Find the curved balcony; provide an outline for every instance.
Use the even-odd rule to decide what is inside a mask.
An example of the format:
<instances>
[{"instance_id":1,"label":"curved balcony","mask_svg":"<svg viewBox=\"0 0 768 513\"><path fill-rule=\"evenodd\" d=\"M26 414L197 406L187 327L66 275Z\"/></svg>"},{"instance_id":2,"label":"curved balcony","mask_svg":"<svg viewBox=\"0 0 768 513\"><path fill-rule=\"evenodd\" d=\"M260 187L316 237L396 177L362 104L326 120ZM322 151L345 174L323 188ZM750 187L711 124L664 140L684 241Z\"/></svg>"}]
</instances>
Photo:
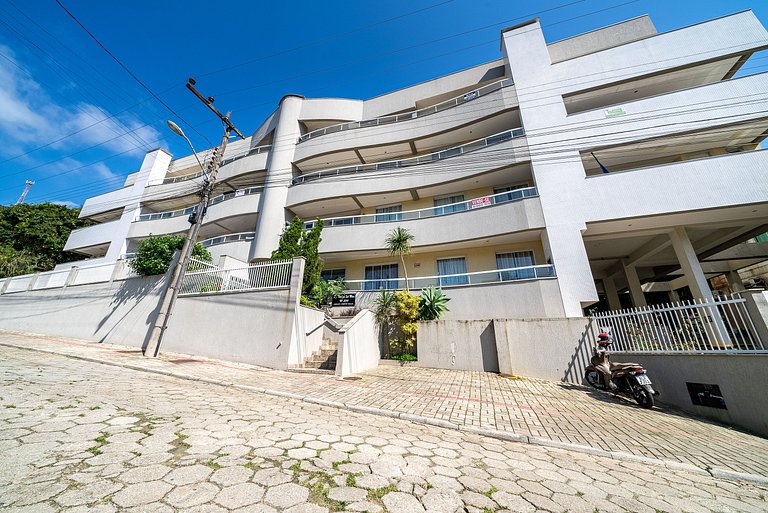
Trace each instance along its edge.
<instances>
[{"instance_id":1,"label":"curved balcony","mask_svg":"<svg viewBox=\"0 0 768 513\"><path fill-rule=\"evenodd\" d=\"M362 178L364 172L365 179L351 179L355 174L354 169L345 174L327 174L311 180L311 187L305 186L301 183L288 188L287 206L290 208L319 201L345 197L379 194L383 191L404 191L429 187L472 177L517 164L529 161L526 137L518 135L480 148L472 152L457 152L454 156L434 159L430 156L420 157L421 161L415 166L384 166L378 170L358 171ZM522 128L511 132L522 133ZM449 153L450 149L439 153Z\"/></svg>"},{"instance_id":2,"label":"curved balcony","mask_svg":"<svg viewBox=\"0 0 768 513\"><path fill-rule=\"evenodd\" d=\"M556 278L554 265L549 264L512 268L498 269L467 273L423 277L407 278L408 289L414 290L432 286L440 288L463 286L469 286L516 281L521 281ZM365 280L345 280L345 288L349 291L401 290L406 288L406 278L397 278L395 279Z\"/></svg>"},{"instance_id":3,"label":"curved balcony","mask_svg":"<svg viewBox=\"0 0 768 513\"><path fill-rule=\"evenodd\" d=\"M265 154L271 149L271 145L262 146L253 148L235 155L229 156L221 161L221 168L231 163L246 157L264 153ZM176 183L198 178L205 174L201 171L197 172L178 176L167 177L160 183L164 184L171 183Z\"/></svg>"},{"instance_id":4,"label":"curved balcony","mask_svg":"<svg viewBox=\"0 0 768 513\"><path fill-rule=\"evenodd\" d=\"M434 106L424 109L424 114L414 116L415 112L411 112L363 121L325 127L323 136L307 139L295 147L294 161L301 166L315 169L328 159L321 156L338 153L350 153L357 149L364 159L370 152L370 148L386 146L407 146L412 140L420 152L424 150L430 141L441 134L445 134L465 126L490 120L518 107L517 97L513 87L499 87L495 90L473 98L471 93L464 95L473 100L465 101L451 100L448 105L438 108ZM337 128L343 126L349 127L344 130Z\"/></svg>"},{"instance_id":5,"label":"curved balcony","mask_svg":"<svg viewBox=\"0 0 768 513\"><path fill-rule=\"evenodd\" d=\"M467 143L463 145L450 148L423 156L384 162L337 168L312 172L297 177L292 180L292 185L298 185L321 178L343 176L373 171L379 171L410 167L455 157L507 141L514 138L526 136L523 128L516 128Z\"/></svg>"},{"instance_id":6,"label":"curved balcony","mask_svg":"<svg viewBox=\"0 0 768 513\"><path fill-rule=\"evenodd\" d=\"M261 193L264 187L252 187L217 196L211 199L203 224L204 225L237 216L257 214ZM197 206L187 207L187 208L164 212L143 214L138 216L132 224L129 233L130 238L144 237L154 234L163 234L184 232L188 227L188 216L196 211Z\"/></svg>"},{"instance_id":7,"label":"curved balcony","mask_svg":"<svg viewBox=\"0 0 768 513\"><path fill-rule=\"evenodd\" d=\"M64 246L64 251L74 251L84 253L91 253L85 248L93 248L97 246L108 246L111 242L116 233L120 233L121 220L117 219L109 222L100 223L85 227L72 230Z\"/></svg>"},{"instance_id":8,"label":"curved balcony","mask_svg":"<svg viewBox=\"0 0 768 513\"><path fill-rule=\"evenodd\" d=\"M415 247L442 246L448 244L540 229L544 228L544 220L540 201L534 188L529 188L515 196L506 197L519 191L513 191L450 205L424 210L368 216L358 216L332 219L329 230L324 230L319 250L323 253L341 253L357 251L376 251L382 249L386 237L395 224L409 230L415 237ZM365 220L369 223L354 224L355 219ZM397 219L401 213L403 218Z\"/></svg>"},{"instance_id":9,"label":"curved balcony","mask_svg":"<svg viewBox=\"0 0 768 513\"><path fill-rule=\"evenodd\" d=\"M386 125L428 116L474 100L510 85L514 83L511 78L506 78L440 103L421 109L397 115L385 116L371 119L337 124L311 131L300 136L297 143L299 143L328 134L368 127Z\"/></svg>"},{"instance_id":10,"label":"curved balcony","mask_svg":"<svg viewBox=\"0 0 768 513\"><path fill-rule=\"evenodd\" d=\"M202 246L208 249L215 261L223 255L230 256L245 262L249 260L249 255L252 242L255 237L255 232L241 232L239 233L230 234L214 237L201 241Z\"/></svg>"}]
</instances>

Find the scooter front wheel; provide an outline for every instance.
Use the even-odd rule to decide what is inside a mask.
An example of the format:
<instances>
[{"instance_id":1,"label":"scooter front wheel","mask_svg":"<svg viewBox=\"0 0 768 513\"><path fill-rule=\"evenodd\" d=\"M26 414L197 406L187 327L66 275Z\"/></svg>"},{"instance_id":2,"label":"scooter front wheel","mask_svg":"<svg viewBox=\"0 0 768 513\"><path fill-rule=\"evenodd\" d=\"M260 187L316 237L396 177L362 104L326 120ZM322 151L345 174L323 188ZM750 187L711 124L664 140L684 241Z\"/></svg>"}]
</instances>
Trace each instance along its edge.
<instances>
[{"instance_id":1,"label":"scooter front wheel","mask_svg":"<svg viewBox=\"0 0 768 513\"><path fill-rule=\"evenodd\" d=\"M605 386L603 383L603 378L601 374L596 370L592 369L585 372L585 381L591 386L595 388L600 390L604 390Z\"/></svg>"},{"instance_id":2,"label":"scooter front wheel","mask_svg":"<svg viewBox=\"0 0 768 513\"><path fill-rule=\"evenodd\" d=\"M634 397L638 404L642 407L648 409L652 408L654 406L653 391L652 387L649 385L643 385L635 384L633 392Z\"/></svg>"}]
</instances>

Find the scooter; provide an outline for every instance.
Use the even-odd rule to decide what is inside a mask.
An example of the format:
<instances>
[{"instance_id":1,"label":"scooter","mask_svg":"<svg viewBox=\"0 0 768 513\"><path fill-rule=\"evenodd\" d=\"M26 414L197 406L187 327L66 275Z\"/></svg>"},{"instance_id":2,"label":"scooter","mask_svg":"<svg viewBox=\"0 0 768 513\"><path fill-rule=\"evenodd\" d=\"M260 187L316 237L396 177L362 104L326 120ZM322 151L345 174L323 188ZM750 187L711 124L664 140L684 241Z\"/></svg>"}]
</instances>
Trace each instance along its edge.
<instances>
[{"instance_id":1,"label":"scooter","mask_svg":"<svg viewBox=\"0 0 768 513\"><path fill-rule=\"evenodd\" d=\"M609 391L627 396L636 401L641 407L651 409L655 403L653 397L660 394L652 388L652 384L643 367L636 363L611 363L608 348L613 343L610 336L606 333L601 333L598 337L596 346L593 350L592 363L586 370L584 379L588 384L597 389Z\"/></svg>"}]
</instances>

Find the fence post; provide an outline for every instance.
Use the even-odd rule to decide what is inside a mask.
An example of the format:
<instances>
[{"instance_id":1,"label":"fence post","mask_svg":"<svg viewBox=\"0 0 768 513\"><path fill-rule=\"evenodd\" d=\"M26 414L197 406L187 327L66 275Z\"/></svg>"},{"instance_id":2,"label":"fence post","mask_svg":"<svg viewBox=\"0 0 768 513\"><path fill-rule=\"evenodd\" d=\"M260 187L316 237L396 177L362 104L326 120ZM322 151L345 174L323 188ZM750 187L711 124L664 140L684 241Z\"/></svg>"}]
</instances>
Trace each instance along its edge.
<instances>
[{"instance_id":1,"label":"fence post","mask_svg":"<svg viewBox=\"0 0 768 513\"><path fill-rule=\"evenodd\" d=\"M38 273L34 273L30 279L26 291L30 291L34 290L35 286L40 275L39 271Z\"/></svg>"},{"instance_id":2,"label":"fence post","mask_svg":"<svg viewBox=\"0 0 768 513\"><path fill-rule=\"evenodd\" d=\"M120 259L115 262L110 278L109 282L110 284L117 280L119 276L123 274L126 264L126 260Z\"/></svg>"},{"instance_id":3,"label":"fence post","mask_svg":"<svg viewBox=\"0 0 768 513\"><path fill-rule=\"evenodd\" d=\"M79 269L77 266L72 266L65 282L62 288L66 288L71 285L73 285L77 277L77 276Z\"/></svg>"},{"instance_id":4,"label":"fence post","mask_svg":"<svg viewBox=\"0 0 768 513\"><path fill-rule=\"evenodd\" d=\"M765 347L768 343L768 292L760 290L746 290L740 294L745 300L746 312L752 323L756 331L761 345L761 349Z\"/></svg>"},{"instance_id":5,"label":"fence post","mask_svg":"<svg viewBox=\"0 0 768 513\"><path fill-rule=\"evenodd\" d=\"M5 294L11 283L13 279L13 277L7 277L4 282L2 286L2 288L0 288L0 294Z\"/></svg>"}]
</instances>

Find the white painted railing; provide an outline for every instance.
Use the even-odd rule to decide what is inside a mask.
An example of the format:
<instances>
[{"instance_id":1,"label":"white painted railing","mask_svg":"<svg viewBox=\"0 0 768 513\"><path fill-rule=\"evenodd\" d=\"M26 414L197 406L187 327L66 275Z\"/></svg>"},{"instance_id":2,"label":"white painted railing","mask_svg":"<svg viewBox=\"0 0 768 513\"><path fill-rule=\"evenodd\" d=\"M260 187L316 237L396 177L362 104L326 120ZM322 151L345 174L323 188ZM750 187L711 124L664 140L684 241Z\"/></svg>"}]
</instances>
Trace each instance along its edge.
<instances>
[{"instance_id":1,"label":"white painted railing","mask_svg":"<svg viewBox=\"0 0 768 513\"><path fill-rule=\"evenodd\" d=\"M271 145L256 147L235 155L228 156L222 160L221 165L223 166L245 157L250 156L269 151L271 149ZM204 175L203 171L177 176L168 177L162 180L162 184L181 182L197 178ZM204 161L208 158L210 151L207 151L201 160ZM173 162L169 168L169 172L173 171L174 167L174 163Z\"/></svg>"},{"instance_id":2,"label":"white painted railing","mask_svg":"<svg viewBox=\"0 0 768 513\"><path fill-rule=\"evenodd\" d=\"M255 232L243 232L239 233L231 234L219 236L207 239L200 242L203 247L209 247L217 245L231 242L244 241L249 241L255 239Z\"/></svg>"},{"instance_id":3,"label":"white painted railing","mask_svg":"<svg viewBox=\"0 0 768 513\"><path fill-rule=\"evenodd\" d=\"M326 177L354 174L362 172L390 170L424 164L458 156L526 135L523 128L516 128L458 146L449 148L422 156L397 160L322 170L309 173L296 177L292 180L292 185L296 185Z\"/></svg>"},{"instance_id":4,"label":"white painted railing","mask_svg":"<svg viewBox=\"0 0 768 513\"><path fill-rule=\"evenodd\" d=\"M506 78L471 91L437 104L417 110L396 115L385 116L371 119L337 124L311 131L299 136L298 143L324 135L349 130L390 124L423 117L455 107L514 84L512 78Z\"/></svg>"},{"instance_id":5,"label":"white painted railing","mask_svg":"<svg viewBox=\"0 0 768 513\"><path fill-rule=\"evenodd\" d=\"M220 268L204 262L195 260L190 263L181 286L179 295L213 294L278 288L286 288L290 286L292 266L292 260L252 264L246 266L234 268Z\"/></svg>"},{"instance_id":6,"label":"white painted railing","mask_svg":"<svg viewBox=\"0 0 768 513\"><path fill-rule=\"evenodd\" d=\"M197 205L185 208L171 211L143 214L136 217L135 221L139 222L163 219L172 218L180 216L189 215L196 211ZM234 191L213 197L208 204L210 206L238 197L262 193L263 186L258 186Z\"/></svg>"},{"instance_id":7,"label":"white painted railing","mask_svg":"<svg viewBox=\"0 0 768 513\"><path fill-rule=\"evenodd\" d=\"M327 218L322 219L324 227L343 226L362 224L369 224L385 222L395 222L421 219L474 210L480 208L538 196L537 187L528 187L459 202L435 207L406 211ZM311 229L316 221L309 221L304 224L306 229Z\"/></svg>"},{"instance_id":8,"label":"white painted railing","mask_svg":"<svg viewBox=\"0 0 768 513\"><path fill-rule=\"evenodd\" d=\"M69 268L11 277L0 279L0 294L6 294L47 289L62 288L69 286L108 282L112 280L123 280L137 275L129 267L125 258L115 261L103 262L103 259L94 259L97 263L86 266L87 261L77 262Z\"/></svg>"},{"instance_id":9,"label":"white painted railing","mask_svg":"<svg viewBox=\"0 0 768 513\"><path fill-rule=\"evenodd\" d=\"M609 332L614 342L611 350L621 352L647 352L651 353L666 352L720 353L729 352L761 352L766 350L746 306L746 300L738 295L733 295L710 300L697 300L596 313L593 317L599 329Z\"/></svg>"},{"instance_id":10,"label":"white painted railing","mask_svg":"<svg viewBox=\"0 0 768 513\"><path fill-rule=\"evenodd\" d=\"M418 289L431 286L442 288L447 287L474 285L551 278L556 278L554 265L537 265L521 267L467 273L422 277L408 278L408 289ZM384 278L372 280L349 280L345 281L347 291L374 291L382 289L396 290L405 288L405 278Z\"/></svg>"}]
</instances>

